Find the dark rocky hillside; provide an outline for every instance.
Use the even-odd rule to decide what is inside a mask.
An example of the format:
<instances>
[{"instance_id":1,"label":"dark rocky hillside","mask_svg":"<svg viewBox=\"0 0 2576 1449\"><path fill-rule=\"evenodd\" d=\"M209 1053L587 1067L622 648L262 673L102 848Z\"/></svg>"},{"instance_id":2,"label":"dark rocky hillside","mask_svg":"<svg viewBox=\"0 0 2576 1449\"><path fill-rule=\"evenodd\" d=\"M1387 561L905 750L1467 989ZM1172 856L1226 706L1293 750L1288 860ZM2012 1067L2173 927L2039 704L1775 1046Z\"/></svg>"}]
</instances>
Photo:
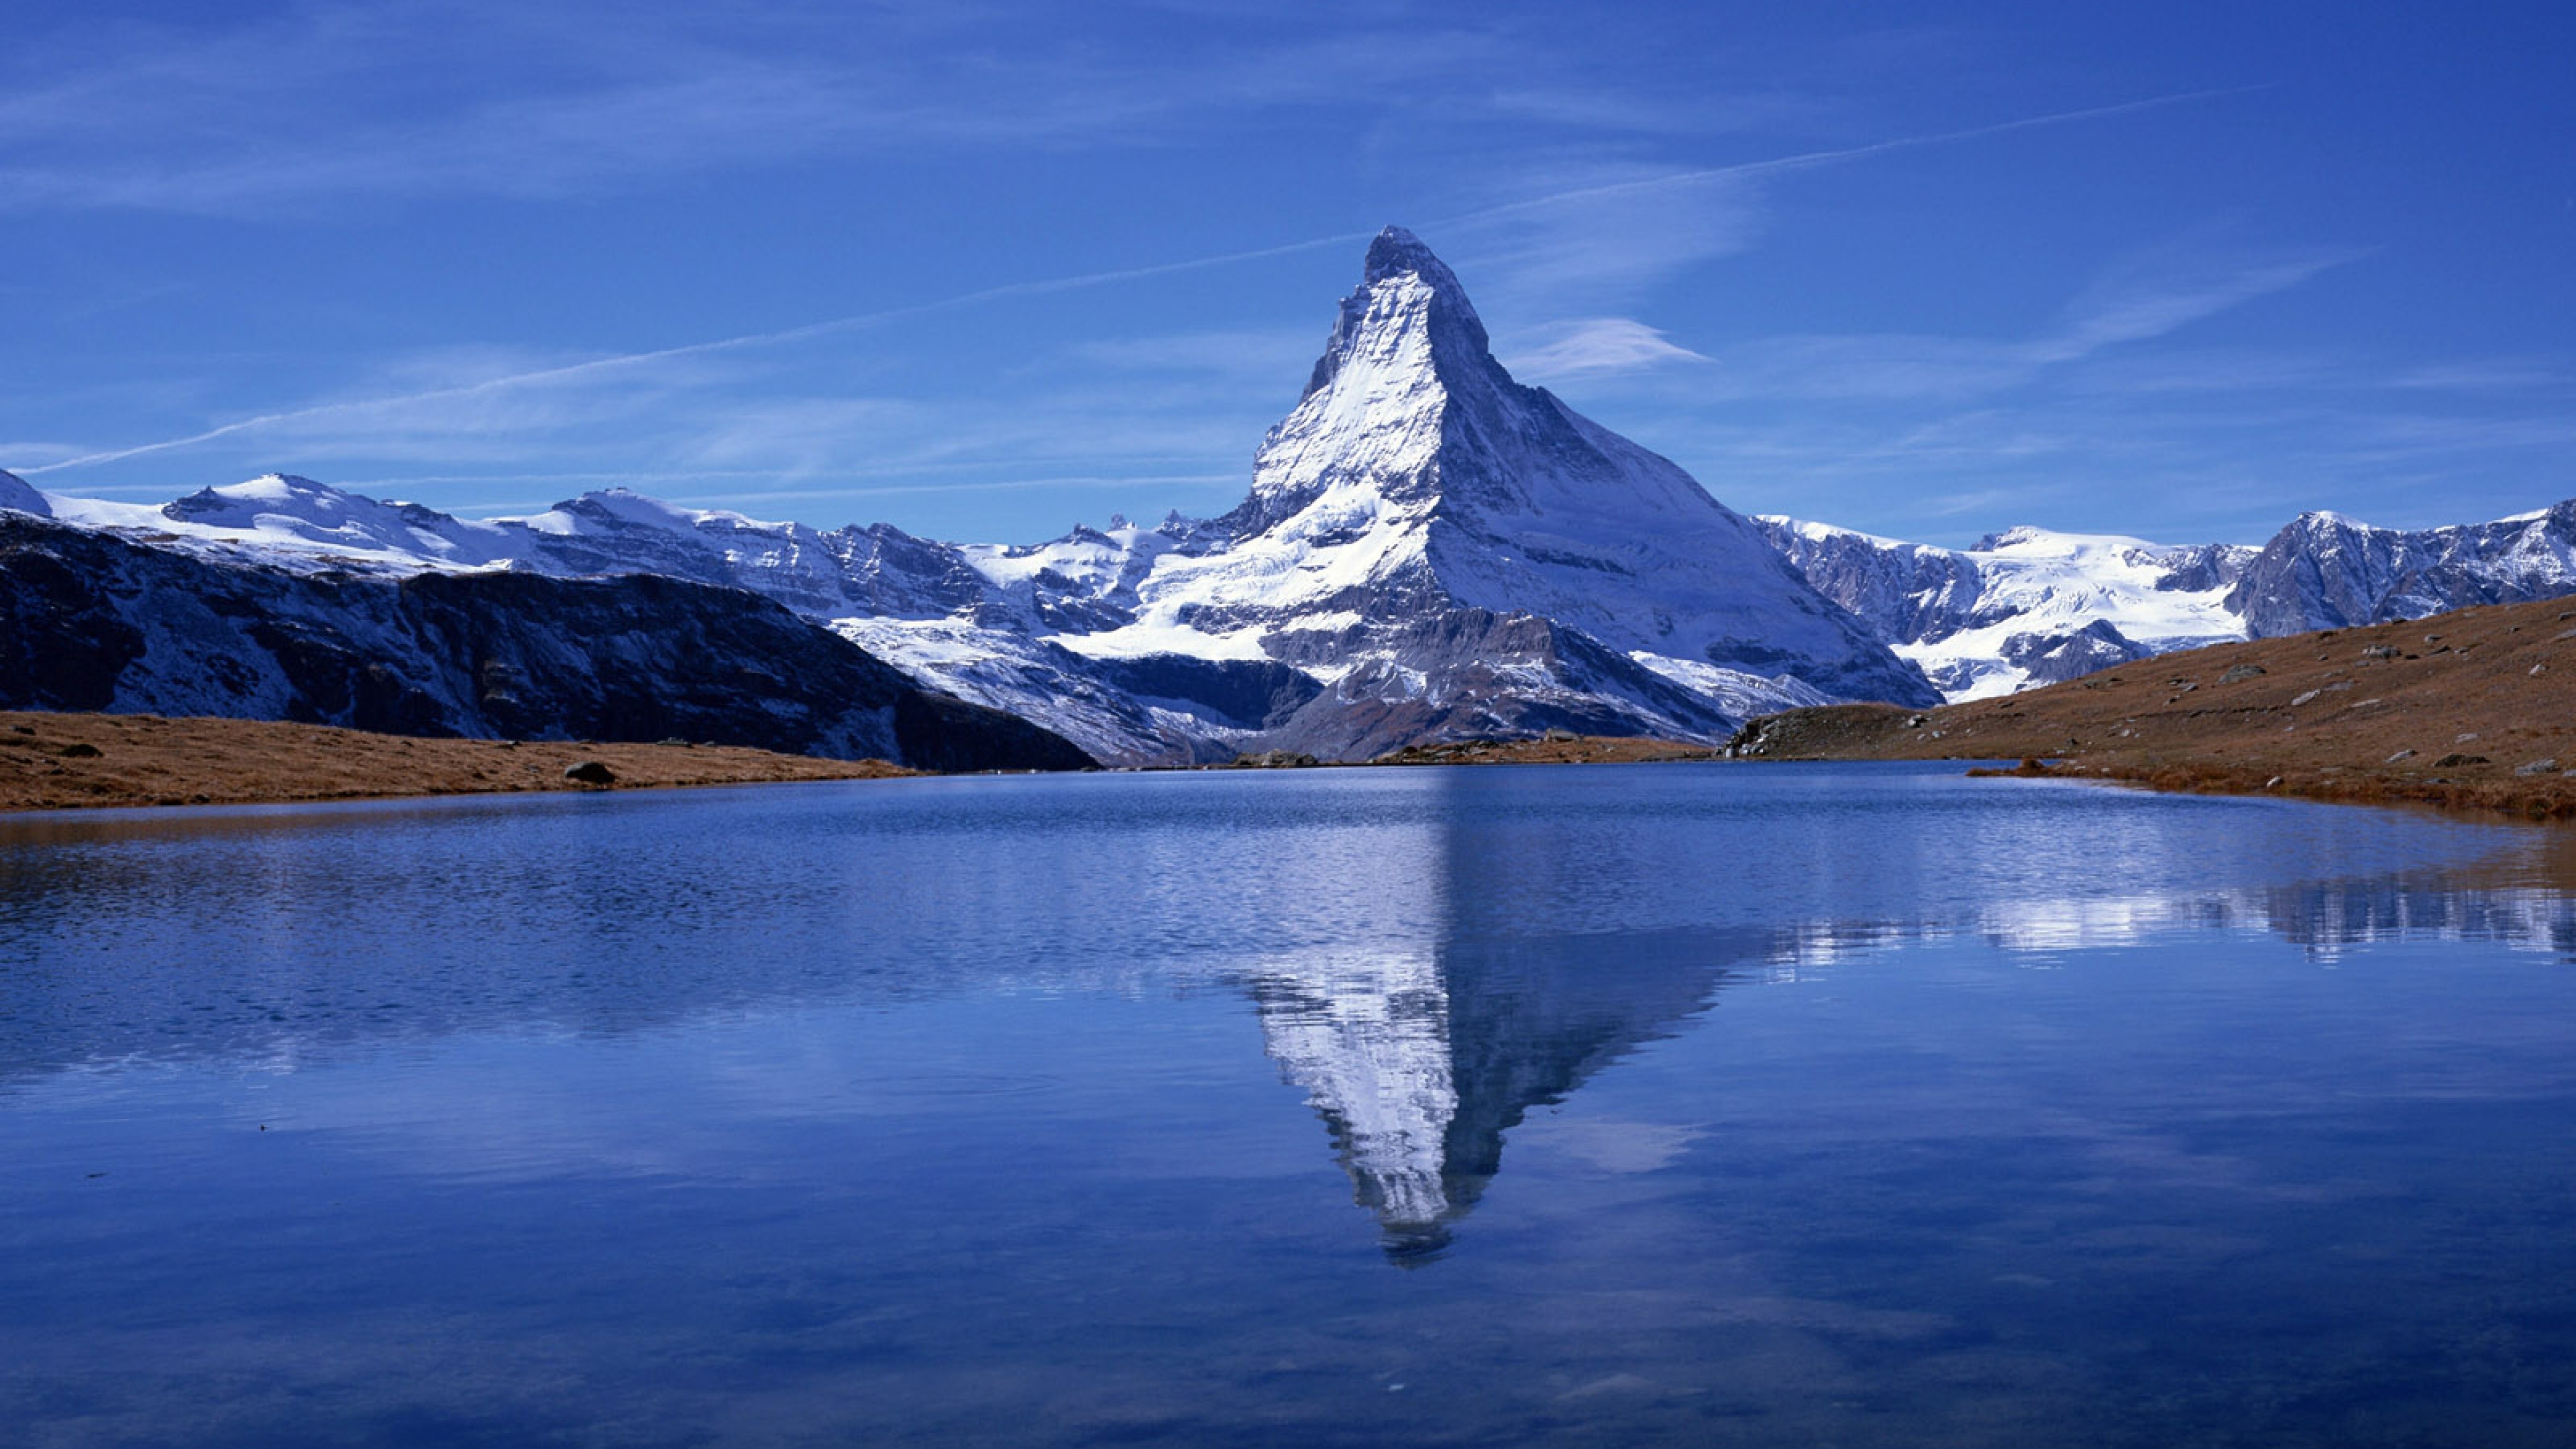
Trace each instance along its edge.
<instances>
[{"instance_id":1,"label":"dark rocky hillside","mask_svg":"<svg viewBox=\"0 0 2576 1449\"><path fill-rule=\"evenodd\" d=\"M225 566L24 515L0 515L0 707L283 720L420 736L650 741L671 737L841 759L876 758L937 770L1086 768L1094 762L1067 741L1015 716L931 693L863 649L752 593L650 575L581 579L512 572L388 575Z\"/></svg>"}]
</instances>

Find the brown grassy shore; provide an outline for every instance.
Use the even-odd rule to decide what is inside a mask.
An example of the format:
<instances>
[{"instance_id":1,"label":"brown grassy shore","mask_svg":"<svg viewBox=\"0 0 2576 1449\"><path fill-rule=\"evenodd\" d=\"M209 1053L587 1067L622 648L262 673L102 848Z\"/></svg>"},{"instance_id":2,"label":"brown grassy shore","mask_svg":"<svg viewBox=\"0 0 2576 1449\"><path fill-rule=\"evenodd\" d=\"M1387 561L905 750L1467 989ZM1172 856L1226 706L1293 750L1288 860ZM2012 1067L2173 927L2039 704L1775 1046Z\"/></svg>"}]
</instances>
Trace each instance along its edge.
<instances>
[{"instance_id":1,"label":"brown grassy shore","mask_svg":"<svg viewBox=\"0 0 2576 1449\"><path fill-rule=\"evenodd\" d=\"M161 716L0 712L0 810L223 803L257 803L604 788L565 777L566 768L587 760L607 766L617 788L654 788L798 780L881 778L915 773L878 760L838 761L730 747L412 738L301 724Z\"/></svg>"},{"instance_id":2,"label":"brown grassy shore","mask_svg":"<svg viewBox=\"0 0 2576 1449\"><path fill-rule=\"evenodd\" d=\"M2220 793L2281 793L2337 801L2426 804L2547 819L2576 818L2576 598L2463 610L2409 622L2219 645L2130 664L2021 694L1919 711L1867 704L1800 710L1755 720L1737 740L1744 753L1770 759L2030 758L2016 773L2058 773L2137 781L2160 789Z\"/></svg>"}]
</instances>

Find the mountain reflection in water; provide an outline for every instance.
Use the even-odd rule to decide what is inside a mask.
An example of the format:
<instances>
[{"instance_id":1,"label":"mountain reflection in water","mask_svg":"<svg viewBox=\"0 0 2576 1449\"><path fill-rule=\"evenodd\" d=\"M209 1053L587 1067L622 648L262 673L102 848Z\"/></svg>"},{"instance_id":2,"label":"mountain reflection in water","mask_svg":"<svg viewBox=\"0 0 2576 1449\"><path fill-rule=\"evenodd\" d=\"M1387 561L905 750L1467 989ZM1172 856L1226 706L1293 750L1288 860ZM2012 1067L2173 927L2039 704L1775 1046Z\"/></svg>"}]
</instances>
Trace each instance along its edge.
<instances>
[{"instance_id":1,"label":"mountain reflection in water","mask_svg":"<svg viewBox=\"0 0 2576 1449\"><path fill-rule=\"evenodd\" d=\"M1220 980L1247 992L1280 1075L1306 1094L1395 1262L1436 1258L1500 1169L1505 1138L1532 1108L1558 1103L1617 1060L1708 1011L1730 973L1799 972L1922 939L1968 937L2028 955L2116 947L2180 933L2260 931L2295 943L2320 963L2382 938L2469 939L2576 960L2576 836L2320 807L1961 792L1960 781L1881 772L1819 797L1795 775L1677 770L1588 779L1548 800L1558 777L1337 772L1315 781L1064 782L638 800L456 801L342 809L23 817L0 823L0 1087L66 1070L161 1061L319 1062L397 1041L539 1026L614 1037L752 1009L836 1003L888 1006L981 992ZM2412 863L2367 874L2226 883L2255 867L2333 866L2337 831L2367 846L2411 834L2438 848L2392 852ZM767 830L750 880L723 832L689 824L699 808ZM1067 808L1114 791L1124 814L1091 812L1079 853L1063 846ZM1964 799L1983 839L1907 827ZM1247 882L1230 904L1188 887L1190 865ZM1885 830L1815 822L1884 809ZM1753 790L1692 793L1708 779ZM1122 913L1112 901L1163 892Z\"/></svg>"},{"instance_id":2,"label":"mountain reflection in water","mask_svg":"<svg viewBox=\"0 0 2576 1449\"><path fill-rule=\"evenodd\" d=\"M1707 766L933 780L675 794L0 821L0 1343L0 1418L29 1443L1577 1443L2565 1443L2576 1415L2576 1171L2555 1148L2576 1119L2576 833L2277 801L2160 798L2045 781L1966 781L1950 766Z\"/></svg>"},{"instance_id":3,"label":"mountain reflection in water","mask_svg":"<svg viewBox=\"0 0 2576 1449\"><path fill-rule=\"evenodd\" d=\"M1400 1265L1427 1261L1449 1246L1451 1225L1466 1214L1501 1167L1504 1136L1532 1107L1557 1103L1602 1068L1707 1007L1724 974L1721 943L1697 934L1459 943L1429 955L1348 956L1266 966L1246 981L1259 1012L1267 1051L1325 1121L1358 1200L1382 1223L1386 1255Z\"/></svg>"}]
</instances>

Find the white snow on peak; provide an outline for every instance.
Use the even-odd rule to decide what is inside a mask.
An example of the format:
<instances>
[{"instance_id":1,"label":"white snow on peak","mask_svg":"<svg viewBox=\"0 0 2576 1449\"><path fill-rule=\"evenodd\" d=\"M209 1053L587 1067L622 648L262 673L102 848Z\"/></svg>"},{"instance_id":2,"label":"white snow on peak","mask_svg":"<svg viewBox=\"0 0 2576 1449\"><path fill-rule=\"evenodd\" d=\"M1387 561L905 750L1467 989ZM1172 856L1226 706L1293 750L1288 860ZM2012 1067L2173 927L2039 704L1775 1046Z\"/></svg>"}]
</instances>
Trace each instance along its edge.
<instances>
[{"instance_id":1,"label":"white snow on peak","mask_svg":"<svg viewBox=\"0 0 2576 1449\"><path fill-rule=\"evenodd\" d=\"M1792 532L1811 541L1824 541L1837 538L1857 540L1884 550L1917 550L1934 549L1938 546L1919 544L1836 525L1777 514L1754 514L1756 521Z\"/></svg>"},{"instance_id":2,"label":"white snow on peak","mask_svg":"<svg viewBox=\"0 0 2576 1449\"><path fill-rule=\"evenodd\" d=\"M2107 622L2131 642L2157 653L2246 637L2242 620L2224 606L2228 583L2192 590L2171 588L2173 572L2187 549L2155 545L2129 536L2071 534L2022 525L1982 542L1987 546L1964 551L1982 582L1975 614L1996 621L1965 628L1942 639L1898 647L1937 679L1971 676L1965 687L1944 691L1955 701L2012 692L2028 681L2028 670L2002 660L2013 635L2070 635L2097 621Z\"/></svg>"},{"instance_id":3,"label":"white snow on peak","mask_svg":"<svg viewBox=\"0 0 2576 1449\"><path fill-rule=\"evenodd\" d=\"M410 504L376 500L293 475L271 474L238 483L205 489L161 506L47 495L57 519L202 553L249 558L288 568L377 567L409 572L423 567L480 568L506 561L511 537L503 527L455 518Z\"/></svg>"},{"instance_id":4,"label":"white snow on peak","mask_svg":"<svg viewBox=\"0 0 2576 1449\"><path fill-rule=\"evenodd\" d=\"M1777 516L1764 519L1823 591L1863 613L1901 655L1916 662L1953 702L2010 693L2033 683L2033 670L2015 657L2032 655L2031 640L2058 640L2105 622L2132 644L2156 653L2246 637L2245 621L2225 605L2235 574L2259 551L2249 546L2167 546L2124 535L2069 533L2024 524L1990 535L1964 551L1913 543Z\"/></svg>"},{"instance_id":5,"label":"white snow on peak","mask_svg":"<svg viewBox=\"0 0 2576 1449\"><path fill-rule=\"evenodd\" d=\"M661 529L678 534L693 534L711 529L782 534L800 525L760 520L730 510L685 508L620 487L587 492L540 514L521 519L494 520L519 523L543 532L567 536L621 526Z\"/></svg>"},{"instance_id":6,"label":"white snow on peak","mask_svg":"<svg viewBox=\"0 0 2576 1449\"><path fill-rule=\"evenodd\" d=\"M1312 630L1316 619L1356 609L1370 618L1407 612L1406 599L1542 617L1576 628L1616 650L1694 662L1725 661L1752 644L1793 671L1815 660L1846 661L1871 649L1867 637L1822 608L1766 541L1674 464L1581 417L1545 391L1519 386L1491 355L1482 324L1452 275L1410 234L1391 228L1371 246L1364 282L1344 300L1306 395L1262 442L1247 502L1220 523L1234 532L1221 548L1170 553L1137 586L1137 625L1166 630L1203 618L1267 614L1281 630Z\"/></svg>"}]
</instances>

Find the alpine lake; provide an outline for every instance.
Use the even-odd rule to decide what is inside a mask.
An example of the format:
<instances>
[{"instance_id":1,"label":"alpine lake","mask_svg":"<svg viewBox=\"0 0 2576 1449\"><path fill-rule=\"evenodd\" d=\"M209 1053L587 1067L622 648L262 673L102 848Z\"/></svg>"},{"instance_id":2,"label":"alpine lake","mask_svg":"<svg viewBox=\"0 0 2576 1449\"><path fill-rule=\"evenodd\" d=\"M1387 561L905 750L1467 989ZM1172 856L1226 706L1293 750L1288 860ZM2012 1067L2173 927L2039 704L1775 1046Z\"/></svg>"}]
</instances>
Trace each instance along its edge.
<instances>
[{"instance_id":1,"label":"alpine lake","mask_svg":"<svg viewBox=\"0 0 2576 1449\"><path fill-rule=\"evenodd\" d=\"M24 1445L2563 1445L2576 1441L2576 831L2276 800L2168 797L2077 782L1963 779L1959 766L1709 764L925 779L682 792L0 817L0 1441Z\"/></svg>"}]
</instances>

